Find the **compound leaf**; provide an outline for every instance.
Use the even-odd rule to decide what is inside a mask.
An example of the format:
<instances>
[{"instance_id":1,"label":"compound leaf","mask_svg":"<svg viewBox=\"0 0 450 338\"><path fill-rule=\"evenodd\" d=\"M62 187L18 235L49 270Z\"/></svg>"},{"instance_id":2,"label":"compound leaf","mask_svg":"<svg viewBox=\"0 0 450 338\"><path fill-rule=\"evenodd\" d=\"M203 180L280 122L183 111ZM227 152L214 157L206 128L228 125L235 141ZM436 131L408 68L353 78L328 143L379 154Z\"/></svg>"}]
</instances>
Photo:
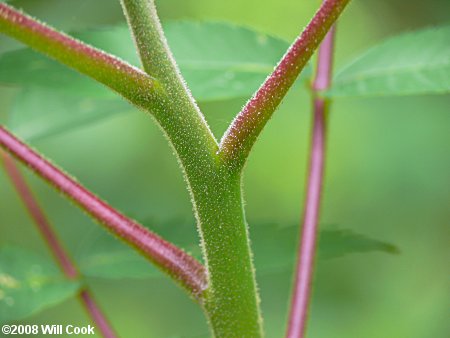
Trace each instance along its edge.
<instances>
[{"instance_id":1,"label":"compound leaf","mask_svg":"<svg viewBox=\"0 0 450 338\"><path fill-rule=\"evenodd\" d=\"M350 63L337 73L332 88L325 94L332 97L349 96L374 96L397 95L440 94L450 92L450 26L431 28L415 32L403 34L389 39L382 43L370 49Z\"/></svg>"}]
</instances>

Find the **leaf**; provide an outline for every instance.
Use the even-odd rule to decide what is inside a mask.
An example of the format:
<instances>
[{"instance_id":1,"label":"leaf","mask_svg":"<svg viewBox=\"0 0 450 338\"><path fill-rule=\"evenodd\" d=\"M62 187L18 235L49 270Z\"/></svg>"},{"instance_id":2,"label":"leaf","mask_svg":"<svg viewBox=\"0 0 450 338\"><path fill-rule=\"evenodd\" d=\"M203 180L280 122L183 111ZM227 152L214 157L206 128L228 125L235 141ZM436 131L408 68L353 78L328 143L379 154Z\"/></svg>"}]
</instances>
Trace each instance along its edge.
<instances>
[{"instance_id":1,"label":"leaf","mask_svg":"<svg viewBox=\"0 0 450 338\"><path fill-rule=\"evenodd\" d=\"M382 43L370 49L343 68L335 77L332 88L325 94L330 97L351 96L412 95L427 94L438 94L450 92L450 26L439 27L421 30L416 32L403 34L389 39Z\"/></svg>"},{"instance_id":2,"label":"leaf","mask_svg":"<svg viewBox=\"0 0 450 338\"><path fill-rule=\"evenodd\" d=\"M290 45L284 40L260 33L250 29L228 23L208 22L190 22L186 21L167 24L164 28L172 51L195 98L200 101L208 101L229 99L239 97L248 97L255 92L274 68ZM306 78L311 75L311 69L307 67L302 78Z\"/></svg>"},{"instance_id":3,"label":"leaf","mask_svg":"<svg viewBox=\"0 0 450 338\"><path fill-rule=\"evenodd\" d=\"M254 253L256 269L257 273L268 273L293 269L296 260L297 252L297 247L299 238L297 226L279 228L271 224L260 226L256 226L251 231ZM326 259L335 258L350 254L369 252L383 252L392 254L398 253L398 249L394 245L378 240L367 237L349 230L334 229L332 230L321 230L319 236L318 255L319 259Z\"/></svg>"},{"instance_id":4,"label":"leaf","mask_svg":"<svg viewBox=\"0 0 450 338\"><path fill-rule=\"evenodd\" d=\"M99 232L90 237L90 241L84 244L79 250L80 254L77 259L82 273L88 276L114 279L127 278L153 278L163 276L160 272L132 249L105 232ZM255 225L250 229L257 274L263 274L284 271L288 271L294 267L296 256L296 250L298 239L298 226L280 228L272 224ZM355 233L349 230L324 230L320 232L319 251L319 259L329 259L355 253L374 252L397 253L398 249L393 245ZM194 224L181 220L174 220L162 226L150 226L151 230L156 232L166 239L185 249L199 259L201 259L201 253ZM162 224L158 222L150 221L146 224Z\"/></svg>"},{"instance_id":5,"label":"leaf","mask_svg":"<svg viewBox=\"0 0 450 338\"><path fill-rule=\"evenodd\" d=\"M196 23L187 21L168 23L165 27L167 38L179 66L196 99L200 101L219 100L250 96L261 84L277 63L289 46L287 42L277 38L255 32L250 29L226 23ZM115 95L102 86L74 71L29 49L22 49L2 54L0 61L0 83L23 86L33 85L90 97L114 97ZM112 28L93 30L73 35L82 40L116 55L136 65L140 64L128 29L125 25ZM306 77L311 74L310 67L304 72Z\"/></svg>"},{"instance_id":6,"label":"leaf","mask_svg":"<svg viewBox=\"0 0 450 338\"><path fill-rule=\"evenodd\" d=\"M400 252L398 248L394 245L380 240L370 238L364 235L356 233L350 230L324 230L320 233L319 246L319 252L320 258L325 259L336 258L347 255L347 254L372 252L377 251L392 254L399 254Z\"/></svg>"},{"instance_id":7,"label":"leaf","mask_svg":"<svg viewBox=\"0 0 450 338\"><path fill-rule=\"evenodd\" d=\"M134 108L124 100L113 98L94 99L89 97L74 97L70 95L60 93L56 95L50 91L37 88L29 87L21 91L17 96L10 110L7 125L10 129L22 138L28 140L40 138L59 133L92 123L98 120L111 117L118 113L133 111Z\"/></svg>"},{"instance_id":8,"label":"leaf","mask_svg":"<svg viewBox=\"0 0 450 338\"><path fill-rule=\"evenodd\" d=\"M77 97L81 96L106 98L115 98L118 96L102 85L71 69L28 48L24 49L23 48L2 54L0 58L0 83L8 85L16 85L25 88L34 87L43 88L56 93L70 94Z\"/></svg>"},{"instance_id":9,"label":"leaf","mask_svg":"<svg viewBox=\"0 0 450 338\"><path fill-rule=\"evenodd\" d=\"M24 48L5 53L0 56L0 83L11 85L17 85L23 87L39 87L51 89L54 92L93 98L113 98L119 100L119 96L101 84L56 61L29 48ZM128 29L126 25L122 25L106 29L98 29L72 33L72 36L115 55L135 65L139 65L140 63Z\"/></svg>"},{"instance_id":10,"label":"leaf","mask_svg":"<svg viewBox=\"0 0 450 338\"><path fill-rule=\"evenodd\" d=\"M19 320L38 312L46 308L60 303L76 294L80 286L79 282L67 280L51 262L25 250L9 247L4 247L0 249L0 322L3 323L15 320Z\"/></svg>"}]
</instances>

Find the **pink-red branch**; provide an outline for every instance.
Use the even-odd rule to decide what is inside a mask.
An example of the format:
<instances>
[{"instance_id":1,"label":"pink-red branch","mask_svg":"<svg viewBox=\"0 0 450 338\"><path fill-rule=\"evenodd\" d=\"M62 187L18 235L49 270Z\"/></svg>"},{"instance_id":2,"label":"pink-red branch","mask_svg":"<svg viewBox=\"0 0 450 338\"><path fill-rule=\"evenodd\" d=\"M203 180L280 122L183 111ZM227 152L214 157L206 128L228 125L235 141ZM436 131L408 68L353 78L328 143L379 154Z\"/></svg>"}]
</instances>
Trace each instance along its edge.
<instances>
[{"instance_id":1,"label":"pink-red branch","mask_svg":"<svg viewBox=\"0 0 450 338\"><path fill-rule=\"evenodd\" d=\"M325 0L318 11L299 37L292 45L275 69L260 88L237 116L223 136L220 146L220 152L224 160L233 162L240 170L258 136L298 76L330 28L342 12L349 0Z\"/></svg>"},{"instance_id":2,"label":"pink-red branch","mask_svg":"<svg viewBox=\"0 0 450 338\"><path fill-rule=\"evenodd\" d=\"M104 338L115 338L116 335L106 318L96 303L93 297L87 289L82 289L79 295L80 300L81 299L86 310L89 314L96 326L100 331Z\"/></svg>"},{"instance_id":3,"label":"pink-red branch","mask_svg":"<svg viewBox=\"0 0 450 338\"><path fill-rule=\"evenodd\" d=\"M48 219L33 194L25 179L11 157L2 151L1 152L5 169L18 194L30 215L64 273L70 279L78 279L78 274L77 269L70 259L57 237ZM108 338L115 338L116 336L111 326L88 290L85 288L80 291L79 296L80 299L93 322L100 331L103 337Z\"/></svg>"},{"instance_id":4,"label":"pink-red branch","mask_svg":"<svg viewBox=\"0 0 450 338\"><path fill-rule=\"evenodd\" d=\"M18 40L36 50L106 85L137 105L142 106L144 102L154 100L154 82L149 76L139 69L114 56L71 37L48 26L8 5L1 3L0 8L0 32Z\"/></svg>"},{"instance_id":5,"label":"pink-red branch","mask_svg":"<svg viewBox=\"0 0 450 338\"><path fill-rule=\"evenodd\" d=\"M319 50L317 70L315 80L313 84L314 98L314 107L313 126L307 191L302 226L302 232L298 256L298 263L295 278L293 294L287 334L287 338L302 338L305 336L309 305L311 297L311 289L316 248L323 179L324 170L325 154L327 102L322 98L318 97L317 93L328 88L330 83L332 66L333 44L335 31L334 26L324 40Z\"/></svg>"},{"instance_id":6,"label":"pink-red branch","mask_svg":"<svg viewBox=\"0 0 450 338\"><path fill-rule=\"evenodd\" d=\"M56 235L48 219L40 207L31 190L11 157L2 151L3 161L5 169L18 194L25 206L27 210L47 244L59 265L68 278L73 279L78 276L78 272L65 251Z\"/></svg>"},{"instance_id":7,"label":"pink-red branch","mask_svg":"<svg viewBox=\"0 0 450 338\"><path fill-rule=\"evenodd\" d=\"M49 183L112 232L139 251L159 268L170 276L198 298L206 288L206 277L204 267L195 259L179 248L163 239L136 222L128 218L97 197L33 150L28 146L19 140L3 127L0 126L0 146L12 155L25 164L38 175Z\"/></svg>"}]
</instances>

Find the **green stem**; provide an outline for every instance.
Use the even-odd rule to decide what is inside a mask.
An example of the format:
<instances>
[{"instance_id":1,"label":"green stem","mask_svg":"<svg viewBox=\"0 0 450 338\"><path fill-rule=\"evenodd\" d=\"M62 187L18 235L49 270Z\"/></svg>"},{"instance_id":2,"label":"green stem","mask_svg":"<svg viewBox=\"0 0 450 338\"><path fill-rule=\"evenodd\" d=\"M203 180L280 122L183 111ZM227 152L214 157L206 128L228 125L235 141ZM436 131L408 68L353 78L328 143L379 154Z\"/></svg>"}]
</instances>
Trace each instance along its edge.
<instances>
[{"instance_id":1,"label":"green stem","mask_svg":"<svg viewBox=\"0 0 450 338\"><path fill-rule=\"evenodd\" d=\"M214 335L218 337L262 337L262 332L258 298L241 194L241 175L230 174L228 167L223 166L217 155L218 145L209 128L186 87L168 47L156 13L154 2L150 0L122 0L122 4L145 70L153 77L157 79L166 91L170 104L165 111L155 115L176 151L186 178L192 198L203 250L203 254L207 269L208 287L203 296L203 302L206 314L210 322ZM175 109L176 117L169 113Z\"/></svg>"},{"instance_id":2,"label":"green stem","mask_svg":"<svg viewBox=\"0 0 450 338\"><path fill-rule=\"evenodd\" d=\"M172 56L161 26L157 13L155 5L153 0L120 0L128 23L132 31L133 36L143 67L148 74L162 80L163 82L175 85L182 82L178 68Z\"/></svg>"},{"instance_id":3,"label":"green stem","mask_svg":"<svg viewBox=\"0 0 450 338\"><path fill-rule=\"evenodd\" d=\"M262 323L259 306L259 298L256 285L252 256L248 239L248 234L243 207L240 175L231 174L225 166L205 177L206 181L203 187L194 186L193 191L199 228L201 232L208 279L208 288L204 295L204 306L215 337L262 337Z\"/></svg>"},{"instance_id":4,"label":"green stem","mask_svg":"<svg viewBox=\"0 0 450 338\"><path fill-rule=\"evenodd\" d=\"M153 0L121 0L122 6L136 44L138 52L145 70L148 74L158 80L165 93L166 99L154 113L157 120L175 149L185 169L190 166L198 167L199 162L216 162L218 145L203 115L200 111L183 80L166 40L159 20Z\"/></svg>"},{"instance_id":5,"label":"green stem","mask_svg":"<svg viewBox=\"0 0 450 338\"><path fill-rule=\"evenodd\" d=\"M220 148L184 83L165 40L156 12L153 0L122 0L122 4L134 37L146 74L131 66L103 52L77 41L42 24L4 4L0 4L0 31L21 41L71 67L105 84L118 92L139 108L151 112L163 130L177 154L190 191L200 234L207 273L207 288L202 294L204 307L216 337L262 337L262 330L256 284L243 207L241 188L242 167L258 135L331 25L339 15L349 0L327 0L304 32L287 53L275 71L231 125L221 142ZM203 272L201 268L183 281L188 287L203 290ZM124 218L108 206L106 211L117 219L119 224ZM73 182L74 191L81 191L83 199L76 200L83 203L86 191ZM49 166L50 173L61 177L60 172ZM4 130L5 141L15 140ZM34 154L38 165L43 163L41 158ZM91 197L95 206L99 205L97 198ZM162 252L158 259L166 259ZM43 175L52 182L51 177ZM141 238L134 236L133 241ZM71 192L66 193L72 198Z\"/></svg>"}]
</instances>

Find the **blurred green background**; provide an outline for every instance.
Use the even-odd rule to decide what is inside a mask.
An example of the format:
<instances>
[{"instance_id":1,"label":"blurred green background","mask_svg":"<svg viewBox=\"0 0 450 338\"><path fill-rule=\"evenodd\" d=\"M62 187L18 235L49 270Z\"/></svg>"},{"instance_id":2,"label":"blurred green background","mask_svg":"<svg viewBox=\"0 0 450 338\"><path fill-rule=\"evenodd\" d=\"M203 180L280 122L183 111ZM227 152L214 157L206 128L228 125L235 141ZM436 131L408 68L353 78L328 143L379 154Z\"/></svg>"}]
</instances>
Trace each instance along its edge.
<instances>
[{"instance_id":1,"label":"blurred green background","mask_svg":"<svg viewBox=\"0 0 450 338\"><path fill-rule=\"evenodd\" d=\"M400 255L392 256L381 253L357 254L318 263L316 271L314 294L308 337L357 338L444 338L450 336L449 312L450 300L449 262L450 254L450 96L353 99L337 99L333 104L330 119L326 181L322 213L323 228L338 226L396 244L402 250ZM114 206L145 223L175 226L173 220L195 232L189 197L172 151L150 117L138 112L130 112L60 135L33 142L34 146ZM258 142L246 168L244 184L250 233L257 233L258 225L270 222L285 227L297 226L301 218L310 122L310 99L307 91L297 85L289 94ZM100 303L122 337L208 337L208 331L202 311L165 277L141 280L88 280ZM410 30L444 23L449 20L450 5L447 0L413 1L391 0L353 0L339 23L336 50L336 68L363 50L386 37ZM184 19L231 21L291 41L307 23L319 5L320 1L192 0L157 0L162 21ZM69 31L124 22L118 0L28 0L14 2L27 11L59 28ZM91 240L99 228L77 209L32 175L25 173L59 234L74 257L79 256L85 242ZM23 246L47 256L48 252L4 173L0 170L0 245L7 243ZM267 337L283 337L288 309L292 270L258 276ZM27 319L22 323L85 324L89 322L77 300L73 299ZM247 98L200 105L218 138ZM0 121L4 122L16 89L0 87ZM0 51L16 48L20 45L1 36Z\"/></svg>"}]
</instances>

